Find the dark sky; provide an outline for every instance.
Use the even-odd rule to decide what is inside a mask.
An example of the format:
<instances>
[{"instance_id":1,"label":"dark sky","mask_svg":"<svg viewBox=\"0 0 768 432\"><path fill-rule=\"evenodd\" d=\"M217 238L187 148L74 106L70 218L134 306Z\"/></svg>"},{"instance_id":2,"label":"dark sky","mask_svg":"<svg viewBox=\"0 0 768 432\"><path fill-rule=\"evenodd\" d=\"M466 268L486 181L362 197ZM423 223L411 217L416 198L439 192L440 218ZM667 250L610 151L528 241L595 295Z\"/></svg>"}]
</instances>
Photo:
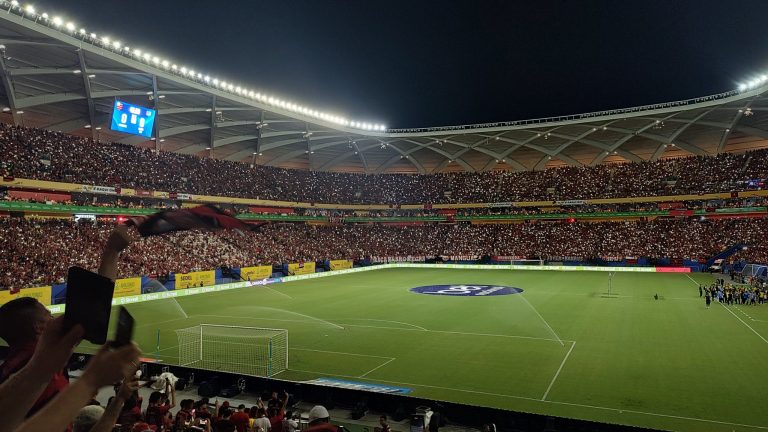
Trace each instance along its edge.
<instances>
[{"instance_id":1,"label":"dark sky","mask_svg":"<svg viewBox=\"0 0 768 432\"><path fill-rule=\"evenodd\" d=\"M38 10L61 14L86 28L216 76L316 108L341 113L353 119L383 122L390 127L432 126L510 120L569 114L694 97L734 89L739 82L768 69L767 1L692 0L520 1L427 1L371 0L349 1L303 0L259 1L101 0L42 0L35 3Z\"/></svg>"}]
</instances>

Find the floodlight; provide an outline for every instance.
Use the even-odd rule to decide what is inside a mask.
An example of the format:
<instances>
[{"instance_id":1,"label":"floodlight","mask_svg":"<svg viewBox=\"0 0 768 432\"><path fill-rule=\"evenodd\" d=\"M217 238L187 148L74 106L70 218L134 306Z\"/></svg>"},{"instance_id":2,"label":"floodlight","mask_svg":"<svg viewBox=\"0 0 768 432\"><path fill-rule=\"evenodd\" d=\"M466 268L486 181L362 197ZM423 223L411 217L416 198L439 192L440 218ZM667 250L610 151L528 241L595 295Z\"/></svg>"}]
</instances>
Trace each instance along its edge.
<instances>
[{"instance_id":1,"label":"floodlight","mask_svg":"<svg viewBox=\"0 0 768 432\"><path fill-rule=\"evenodd\" d=\"M68 22L66 25L67 30L74 32L76 28L75 24L71 22Z\"/></svg>"},{"instance_id":2,"label":"floodlight","mask_svg":"<svg viewBox=\"0 0 768 432\"><path fill-rule=\"evenodd\" d=\"M35 8L30 4L29 4L25 6L25 12L31 15L34 15L35 13Z\"/></svg>"},{"instance_id":3,"label":"floodlight","mask_svg":"<svg viewBox=\"0 0 768 432\"><path fill-rule=\"evenodd\" d=\"M54 20L52 20L55 26L61 26L63 22L61 18L57 16L52 19Z\"/></svg>"}]
</instances>

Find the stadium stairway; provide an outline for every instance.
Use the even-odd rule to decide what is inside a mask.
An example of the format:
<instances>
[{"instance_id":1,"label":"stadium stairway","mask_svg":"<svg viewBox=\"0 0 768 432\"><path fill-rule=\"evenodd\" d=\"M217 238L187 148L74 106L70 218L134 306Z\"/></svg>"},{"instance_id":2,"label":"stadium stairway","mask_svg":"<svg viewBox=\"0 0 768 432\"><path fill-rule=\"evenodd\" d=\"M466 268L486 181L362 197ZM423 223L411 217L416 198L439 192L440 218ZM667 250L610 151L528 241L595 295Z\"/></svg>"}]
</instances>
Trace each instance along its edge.
<instances>
[{"instance_id":1,"label":"stadium stairway","mask_svg":"<svg viewBox=\"0 0 768 432\"><path fill-rule=\"evenodd\" d=\"M706 269L710 268L716 261L721 259L725 260L733 255L739 251L743 250L747 245L741 243L737 243L726 248L706 261L705 268Z\"/></svg>"}]
</instances>

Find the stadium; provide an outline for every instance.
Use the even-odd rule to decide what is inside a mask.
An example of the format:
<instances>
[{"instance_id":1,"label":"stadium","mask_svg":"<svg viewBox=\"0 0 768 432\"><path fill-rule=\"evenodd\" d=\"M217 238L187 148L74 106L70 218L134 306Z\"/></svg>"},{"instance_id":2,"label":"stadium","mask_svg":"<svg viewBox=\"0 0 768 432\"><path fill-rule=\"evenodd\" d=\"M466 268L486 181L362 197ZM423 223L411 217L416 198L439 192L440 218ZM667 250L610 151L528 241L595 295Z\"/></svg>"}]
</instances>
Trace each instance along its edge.
<instances>
[{"instance_id":1,"label":"stadium","mask_svg":"<svg viewBox=\"0 0 768 432\"><path fill-rule=\"evenodd\" d=\"M253 406L251 417L272 417L272 432L293 430L406 431L576 431L599 430L756 431L768 429L764 380L768 341L768 77L759 73L725 92L669 102L545 118L433 127L395 128L378 121L318 109L183 63L194 59L162 57L153 50L30 5L0 0L0 306L4 363L0 365L0 400L9 402L23 393L14 377L41 363L39 351L56 353L50 324L31 323L17 308L40 304L65 323L76 306L71 266L106 280L108 336L121 332L121 307L131 314L136 352L132 358L105 357L133 346L104 350L88 337L64 354L73 383L48 392L61 371L52 369L29 394L37 395L51 378L45 402L16 401L26 408L9 422L11 430L27 430L43 414L52 419L60 401L94 379L96 368L127 372L116 377L102 371L97 399L105 406L102 429L77 429L81 416L65 419L78 430L229 431L229 403ZM173 401L156 424L150 418L160 374L174 375ZM147 386L123 401L119 395L138 367ZM319 429L315 422L326 417L335 425ZM286 408L298 416L289 429Z\"/></svg>"}]
</instances>

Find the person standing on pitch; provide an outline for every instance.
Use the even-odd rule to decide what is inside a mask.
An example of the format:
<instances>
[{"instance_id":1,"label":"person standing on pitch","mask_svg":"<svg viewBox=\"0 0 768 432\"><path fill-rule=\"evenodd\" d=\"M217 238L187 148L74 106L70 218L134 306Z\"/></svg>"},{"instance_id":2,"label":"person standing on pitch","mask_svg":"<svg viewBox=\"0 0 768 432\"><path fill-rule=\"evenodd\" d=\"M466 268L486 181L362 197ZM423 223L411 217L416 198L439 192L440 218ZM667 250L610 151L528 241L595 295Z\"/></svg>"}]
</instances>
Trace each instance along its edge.
<instances>
[{"instance_id":1,"label":"person standing on pitch","mask_svg":"<svg viewBox=\"0 0 768 432\"><path fill-rule=\"evenodd\" d=\"M706 292L705 300L706 304L706 308L709 308L711 303L711 295L709 291Z\"/></svg>"},{"instance_id":2,"label":"person standing on pitch","mask_svg":"<svg viewBox=\"0 0 768 432\"><path fill-rule=\"evenodd\" d=\"M701 298L703 295L703 289L701 285L699 283L699 294Z\"/></svg>"}]
</instances>

